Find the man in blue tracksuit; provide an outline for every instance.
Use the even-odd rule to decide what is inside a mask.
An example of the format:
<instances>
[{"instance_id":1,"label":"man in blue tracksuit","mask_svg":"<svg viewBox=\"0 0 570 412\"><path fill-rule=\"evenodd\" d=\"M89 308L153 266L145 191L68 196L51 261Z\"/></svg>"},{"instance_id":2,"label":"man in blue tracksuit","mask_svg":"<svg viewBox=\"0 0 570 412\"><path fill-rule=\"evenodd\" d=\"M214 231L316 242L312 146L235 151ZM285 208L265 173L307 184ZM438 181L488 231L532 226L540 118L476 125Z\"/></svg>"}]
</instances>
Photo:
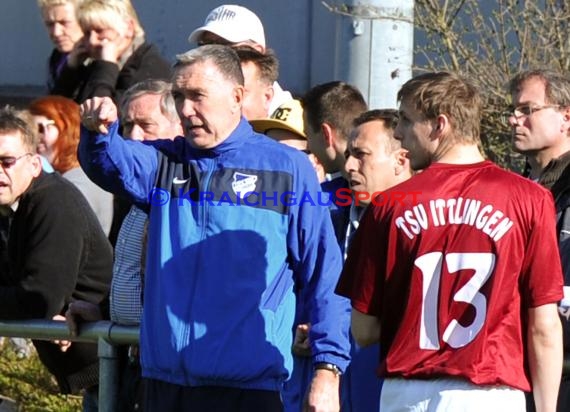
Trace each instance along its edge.
<instances>
[{"instance_id":1,"label":"man in blue tracksuit","mask_svg":"<svg viewBox=\"0 0 570 412\"><path fill-rule=\"evenodd\" d=\"M211 45L198 48L178 56L173 81L175 98L186 137L144 144L123 140L118 133L117 110L109 98L96 98L86 101L81 107L83 128L79 152L81 165L92 179L107 190L126 195L150 211L143 314L141 329L141 361L147 386L145 410L242 411L282 411L280 390L292 367L291 349L296 293L304 298L311 315L311 341L315 372L307 397L308 406L320 410L339 411L338 391L339 377L349 362L347 301L335 295L334 290L341 267L341 258L326 205L310 162L304 154L255 133L241 115L243 95L243 78L238 57L228 46Z\"/></svg>"}]
</instances>

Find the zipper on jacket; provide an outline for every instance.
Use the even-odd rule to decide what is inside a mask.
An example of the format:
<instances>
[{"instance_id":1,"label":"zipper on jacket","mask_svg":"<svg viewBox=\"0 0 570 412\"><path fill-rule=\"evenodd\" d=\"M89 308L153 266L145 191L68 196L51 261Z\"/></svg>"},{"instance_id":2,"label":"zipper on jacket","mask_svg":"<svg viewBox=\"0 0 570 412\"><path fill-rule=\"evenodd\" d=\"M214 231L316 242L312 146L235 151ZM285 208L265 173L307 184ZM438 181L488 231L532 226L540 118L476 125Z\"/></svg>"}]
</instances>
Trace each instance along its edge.
<instances>
[{"instance_id":1,"label":"zipper on jacket","mask_svg":"<svg viewBox=\"0 0 570 412\"><path fill-rule=\"evenodd\" d=\"M204 181L203 188L203 192L199 194L199 200L201 204L200 209L200 221L201 231L200 238L201 240L205 239L206 235L206 228L207 218L209 210L209 201L203 202L202 199L203 193L208 193L210 192L210 188L211 180L212 176L217 164L217 157L213 158L211 162L208 162L208 166L206 175Z\"/></svg>"}]
</instances>

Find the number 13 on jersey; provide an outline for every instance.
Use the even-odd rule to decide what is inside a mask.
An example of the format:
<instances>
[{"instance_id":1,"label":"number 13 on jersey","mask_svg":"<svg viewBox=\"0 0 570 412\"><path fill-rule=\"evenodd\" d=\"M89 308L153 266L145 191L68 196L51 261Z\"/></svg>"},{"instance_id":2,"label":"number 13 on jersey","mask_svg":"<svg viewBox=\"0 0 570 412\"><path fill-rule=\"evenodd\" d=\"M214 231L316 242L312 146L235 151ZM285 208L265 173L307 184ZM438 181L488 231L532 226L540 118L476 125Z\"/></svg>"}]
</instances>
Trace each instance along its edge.
<instances>
[{"instance_id":1,"label":"number 13 on jersey","mask_svg":"<svg viewBox=\"0 0 570 412\"><path fill-rule=\"evenodd\" d=\"M451 320L443 332L442 340L454 348L460 348L473 341L484 325L487 313L487 298L479 291L492 273L495 266L496 259L493 253L450 253L445 255L441 252L431 252L417 258L414 263L421 271L423 283L422 288L422 304L419 347L426 350L436 350L440 349L438 323L438 304L441 276L444 262L450 275L454 274L461 270L470 270L474 271L472 278L454 294L453 300L457 302L464 302L473 306L476 315L470 325L463 326L455 319Z\"/></svg>"}]
</instances>

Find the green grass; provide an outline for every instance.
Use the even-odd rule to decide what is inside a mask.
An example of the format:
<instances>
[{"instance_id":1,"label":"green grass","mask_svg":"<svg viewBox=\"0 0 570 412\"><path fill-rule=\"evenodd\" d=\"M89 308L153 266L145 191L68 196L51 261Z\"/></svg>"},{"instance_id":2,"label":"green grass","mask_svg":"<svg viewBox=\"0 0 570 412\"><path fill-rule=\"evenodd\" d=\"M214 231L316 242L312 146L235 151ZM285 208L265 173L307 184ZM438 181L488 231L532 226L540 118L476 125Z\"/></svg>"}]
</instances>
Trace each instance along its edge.
<instances>
[{"instance_id":1,"label":"green grass","mask_svg":"<svg viewBox=\"0 0 570 412\"><path fill-rule=\"evenodd\" d=\"M81 411L81 396L59 395L57 385L51 375L39 360L35 351L29 358L19 359L13 347L8 343L8 339L4 339L6 343L0 346L0 394L13 399L17 402L21 412L76 412Z\"/></svg>"}]
</instances>

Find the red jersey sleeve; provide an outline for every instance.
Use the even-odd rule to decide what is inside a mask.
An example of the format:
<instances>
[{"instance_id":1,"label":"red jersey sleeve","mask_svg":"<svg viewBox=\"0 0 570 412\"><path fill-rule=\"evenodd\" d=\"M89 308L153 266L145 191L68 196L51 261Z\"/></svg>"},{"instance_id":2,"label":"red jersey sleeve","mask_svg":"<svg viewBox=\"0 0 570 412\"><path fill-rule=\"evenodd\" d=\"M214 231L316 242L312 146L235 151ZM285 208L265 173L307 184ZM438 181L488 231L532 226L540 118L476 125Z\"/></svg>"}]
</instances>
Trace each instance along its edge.
<instances>
[{"instance_id":1,"label":"red jersey sleeve","mask_svg":"<svg viewBox=\"0 0 570 412\"><path fill-rule=\"evenodd\" d=\"M377 219L378 213L377 207L371 206L365 211L358 228L350 244L346 261L336 289L336 293L351 299L352 307L360 312L370 315L380 317L380 303L384 282L383 264L386 260L386 254L387 248L385 243L386 237L380 234L386 233L381 220Z\"/></svg>"},{"instance_id":2,"label":"red jersey sleeve","mask_svg":"<svg viewBox=\"0 0 570 412\"><path fill-rule=\"evenodd\" d=\"M537 206L533 215L534 220L531 224L531 228L521 272L521 290L524 304L528 307L535 307L561 300L563 296L563 279L559 251L557 245L555 221L556 214L552 196L549 191L545 196L537 199Z\"/></svg>"}]
</instances>

